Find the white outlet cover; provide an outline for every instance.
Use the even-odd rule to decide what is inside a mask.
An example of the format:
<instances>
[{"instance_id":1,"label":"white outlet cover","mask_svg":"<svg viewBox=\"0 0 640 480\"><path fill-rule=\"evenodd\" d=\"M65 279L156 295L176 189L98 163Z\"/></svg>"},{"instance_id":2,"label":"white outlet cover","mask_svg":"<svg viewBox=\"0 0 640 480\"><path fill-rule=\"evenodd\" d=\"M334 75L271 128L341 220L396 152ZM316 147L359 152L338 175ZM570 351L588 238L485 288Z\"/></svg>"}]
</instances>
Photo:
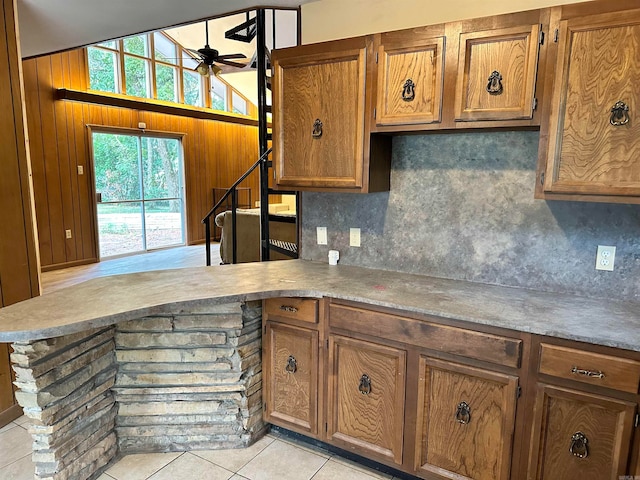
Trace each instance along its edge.
<instances>
[{"instance_id":1,"label":"white outlet cover","mask_svg":"<svg viewBox=\"0 0 640 480\"><path fill-rule=\"evenodd\" d=\"M614 267L616 248L615 246L603 246L599 245L597 249L596 261L595 270L613 271Z\"/></svg>"},{"instance_id":2,"label":"white outlet cover","mask_svg":"<svg viewBox=\"0 0 640 480\"><path fill-rule=\"evenodd\" d=\"M317 244L320 245L326 245L328 244L327 233L327 227L317 227Z\"/></svg>"},{"instance_id":3,"label":"white outlet cover","mask_svg":"<svg viewBox=\"0 0 640 480\"><path fill-rule=\"evenodd\" d=\"M360 247L361 245L361 233L360 228L350 228L350 246L355 247Z\"/></svg>"}]
</instances>

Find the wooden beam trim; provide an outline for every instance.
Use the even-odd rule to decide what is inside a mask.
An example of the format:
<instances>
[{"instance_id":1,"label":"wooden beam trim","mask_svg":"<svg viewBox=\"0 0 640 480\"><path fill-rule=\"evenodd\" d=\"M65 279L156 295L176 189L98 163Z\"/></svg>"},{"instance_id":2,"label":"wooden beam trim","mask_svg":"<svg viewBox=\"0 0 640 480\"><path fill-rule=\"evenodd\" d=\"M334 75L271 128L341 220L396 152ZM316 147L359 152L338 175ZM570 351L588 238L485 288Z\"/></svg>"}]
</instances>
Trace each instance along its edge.
<instances>
[{"instance_id":1,"label":"wooden beam trim","mask_svg":"<svg viewBox=\"0 0 640 480\"><path fill-rule=\"evenodd\" d=\"M254 119L230 114L215 113L188 106L174 106L148 100L136 100L114 95L106 95L101 93L85 92L71 89L61 88L57 90L56 99L63 100L75 101L99 105L117 107L154 112L170 115L217 121L253 126L258 126L258 121Z\"/></svg>"}]
</instances>

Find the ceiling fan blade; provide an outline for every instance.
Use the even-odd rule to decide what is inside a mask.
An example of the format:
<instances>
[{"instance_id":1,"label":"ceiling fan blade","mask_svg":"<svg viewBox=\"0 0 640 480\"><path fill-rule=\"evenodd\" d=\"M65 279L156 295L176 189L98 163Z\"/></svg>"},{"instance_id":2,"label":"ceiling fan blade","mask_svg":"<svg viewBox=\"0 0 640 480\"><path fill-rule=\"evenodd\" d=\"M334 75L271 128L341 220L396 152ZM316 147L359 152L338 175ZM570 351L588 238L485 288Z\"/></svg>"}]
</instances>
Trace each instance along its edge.
<instances>
[{"instance_id":1,"label":"ceiling fan blade","mask_svg":"<svg viewBox=\"0 0 640 480\"><path fill-rule=\"evenodd\" d=\"M218 61L222 60L233 59L247 58L244 54L240 53L235 53L237 54L231 54L219 55L217 58Z\"/></svg>"},{"instance_id":2,"label":"ceiling fan blade","mask_svg":"<svg viewBox=\"0 0 640 480\"><path fill-rule=\"evenodd\" d=\"M230 66L239 68L243 68L247 66L247 64L243 63L235 62L218 58L215 63L218 63Z\"/></svg>"}]
</instances>

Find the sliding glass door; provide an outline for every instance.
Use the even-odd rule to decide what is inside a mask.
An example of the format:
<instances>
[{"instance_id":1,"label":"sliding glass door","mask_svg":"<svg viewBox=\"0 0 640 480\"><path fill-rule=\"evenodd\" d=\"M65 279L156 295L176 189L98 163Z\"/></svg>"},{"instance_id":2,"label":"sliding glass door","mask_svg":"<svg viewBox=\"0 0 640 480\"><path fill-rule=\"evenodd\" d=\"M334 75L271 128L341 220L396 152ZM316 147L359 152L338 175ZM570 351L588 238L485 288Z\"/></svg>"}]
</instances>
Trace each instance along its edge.
<instances>
[{"instance_id":1,"label":"sliding glass door","mask_svg":"<svg viewBox=\"0 0 640 480\"><path fill-rule=\"evenodd\" d=\"M92 131L94 176L96 191L99 249L101 258L137 253L149 250L185 244L184 223L184 197L182 149L180 139L145 135Z\"/></svg>"}]
</instances>

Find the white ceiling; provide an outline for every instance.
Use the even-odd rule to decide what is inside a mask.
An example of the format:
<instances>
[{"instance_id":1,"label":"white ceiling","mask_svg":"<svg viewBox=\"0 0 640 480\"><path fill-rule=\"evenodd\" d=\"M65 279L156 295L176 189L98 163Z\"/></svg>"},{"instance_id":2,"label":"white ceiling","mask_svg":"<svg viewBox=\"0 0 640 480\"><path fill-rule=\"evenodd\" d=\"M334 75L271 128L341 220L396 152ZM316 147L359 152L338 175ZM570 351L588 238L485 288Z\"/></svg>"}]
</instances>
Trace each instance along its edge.
<instances>
[{"instance_id":1,"label":"white ceiling","mask_svg":"<svg viewBox=\"0 0 640 480\"><path fill-rule=\"evenodd\" d=\"M296 7L314 0L271 0L264 2L253 0L17 0L22 57L26 58L87 45L136 33L152 31L189 23L263 5L271 7ZM200 48L205 34L201 34L201 40L196 43L195 48ZM213 47L218 49L223 53L235 53L225 51L225 48Z\"/></svg>"}]
</instances>

